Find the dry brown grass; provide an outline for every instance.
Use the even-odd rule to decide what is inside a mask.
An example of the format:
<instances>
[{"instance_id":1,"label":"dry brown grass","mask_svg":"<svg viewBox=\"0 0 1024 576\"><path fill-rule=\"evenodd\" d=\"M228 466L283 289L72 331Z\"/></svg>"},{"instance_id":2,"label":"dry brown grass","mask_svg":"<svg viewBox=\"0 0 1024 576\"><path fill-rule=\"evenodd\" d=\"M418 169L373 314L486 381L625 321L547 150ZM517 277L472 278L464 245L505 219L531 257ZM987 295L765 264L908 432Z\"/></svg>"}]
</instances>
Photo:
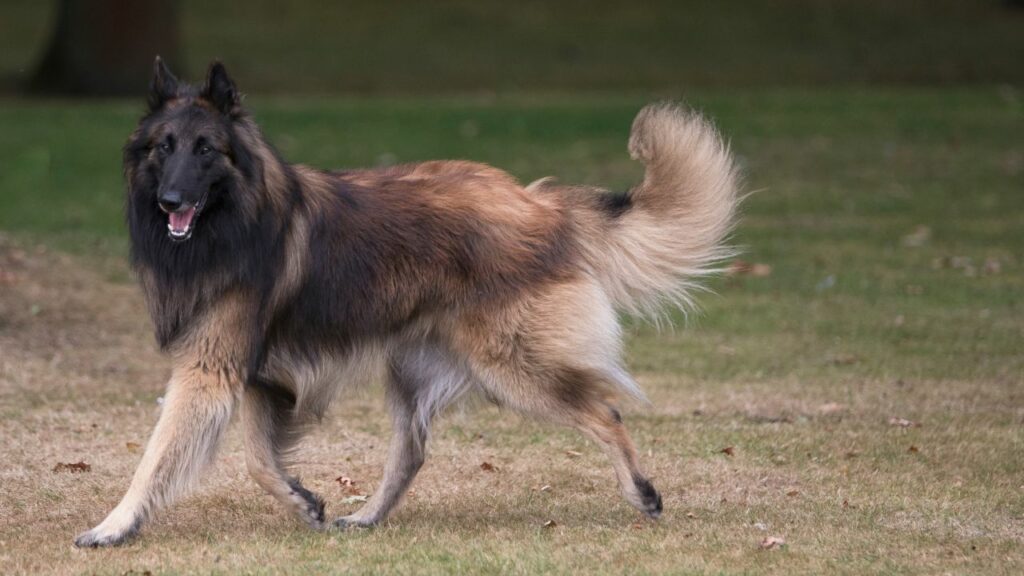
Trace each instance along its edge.
<instances>
[{"instance_id":1,"label":"dry brown grass","mask_svg":"<svg viewBox=\"0 0 1024 576\"><path fill-rule=\"evenodd\" d=\"M72 536L98 522L123 493L155 418L168 364L155 351L138 292L132 284L107 280L111 271L123 276L122 263L79 262L51 251L16 245L0 237L0 569L3 573L444 573L459 572L652 573L1019 573L1024 567L1023 399L1019 379L926 382L770 379L704 385L690 376L652 369L638 376L654 403L625 415L657 486L664 492L666 515L657 523L645 521L618 497L610 468L598 450L571 432L541 426L489 408L456 411L437 424L429 460L406 502L387 525L371 531L313 534L288 516L246 477L236 429L198 492L161 515L129 546L108 550L75 550ZM379 479L388 427L377 390L343 400L300 450L298 469L309 487L326 496L331 515L350 511L334 478L346 474L368 493ZM52 471L58 462L90 464L88 472ZM786 539L780 549L762 550L758 544L769 535ZM893 416L921 423L906 428L888 423Z\"/></svg>"}]
</instances>

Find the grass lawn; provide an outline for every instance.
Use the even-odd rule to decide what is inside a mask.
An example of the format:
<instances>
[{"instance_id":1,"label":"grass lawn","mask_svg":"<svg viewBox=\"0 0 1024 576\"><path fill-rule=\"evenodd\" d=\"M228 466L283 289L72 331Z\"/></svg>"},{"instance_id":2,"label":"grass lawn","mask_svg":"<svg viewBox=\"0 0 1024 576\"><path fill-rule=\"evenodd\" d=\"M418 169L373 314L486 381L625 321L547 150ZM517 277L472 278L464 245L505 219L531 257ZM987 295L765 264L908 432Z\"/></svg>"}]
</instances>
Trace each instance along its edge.
<instances>
[{"instance_id":1,"label":"grass lawn","mask_svg":"<svg viewBox=\"0 0 1024 576\"><path fill-rule=\"evenodd\" d=\"M658 523L644 521L618 497L610 467L598 450L574 433L537 424L489 407L456 410L437 424L428 461L405 505L380 529L348 533L314 534L299 526L246 477L236 429L198 492L165 512L126 548L82 552L71 547L72 536L98 522L123 493L155 418L169 364L155 353L140 296L125 267L119 150L142 104L0 101L0 521L0 564L4 573L452 573L943 573L1018 574L1024 571L1024 129L1024 95L1006 87L945 90L755 90L693 93L688 100L716 119L744 164L751 191L736 236L755 272L715 280L700 315L660 333L647 324L629 323L629 362L653 403L628 409L624 417L665 500L666 514ZM248 101L273 141L291 159L331 168L457 156L495 163L524 180L551 174L570 180L626 187L641 174L624 152L629 121L644 101L634 98L507 97L448 99L288 99L253 97ZM352 510L335 478L345 474L368 494L379 480L388 426L378 389L340 400L326 422L304 442L297 469L308 485L326 496L332 516ZM59 462L89 464L87 472L53 471ZM783 538L786 545L765 551L758 545L767 537Z\"/></svg>"}]
</instances>

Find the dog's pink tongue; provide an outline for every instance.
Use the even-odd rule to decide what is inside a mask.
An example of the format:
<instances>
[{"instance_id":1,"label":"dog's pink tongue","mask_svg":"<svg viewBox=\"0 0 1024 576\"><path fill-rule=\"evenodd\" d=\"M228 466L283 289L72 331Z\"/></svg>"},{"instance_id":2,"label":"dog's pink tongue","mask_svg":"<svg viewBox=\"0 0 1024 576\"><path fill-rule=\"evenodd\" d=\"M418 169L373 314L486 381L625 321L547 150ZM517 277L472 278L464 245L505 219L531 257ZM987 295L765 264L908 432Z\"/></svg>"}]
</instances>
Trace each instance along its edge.
<instances>
[{"instance_id":1,"label":"dog's pink tongue","mask_svg":"<svg viewBox=\"0 0 1024 576\"><path fill-rule=\"evenodd\" d=\"M186 210L178 212L169 213L169 222L173 230L178 231L184 231L189 227L195 213L195 207L191 207Z\"/></svg>"}]
</instances>

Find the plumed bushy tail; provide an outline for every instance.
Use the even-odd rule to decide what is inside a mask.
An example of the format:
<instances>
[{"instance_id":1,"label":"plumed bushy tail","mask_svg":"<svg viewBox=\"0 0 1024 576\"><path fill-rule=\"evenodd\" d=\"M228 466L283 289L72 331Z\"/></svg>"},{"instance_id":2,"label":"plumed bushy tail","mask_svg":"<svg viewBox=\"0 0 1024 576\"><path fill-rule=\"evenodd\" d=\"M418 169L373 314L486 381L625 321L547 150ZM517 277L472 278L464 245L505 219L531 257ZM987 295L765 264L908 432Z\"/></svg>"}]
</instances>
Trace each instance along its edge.
<instances>
[{"instance_id":1,"label":"plumed bushy tail","mask_svg":"<svg viewBox=\"0 0 1024 576\"><path fill-rule=\"evenodd\" d=\"M640 111L633 123L628 147L631 156L646 165L645 177L628 194L628 208L614 219L604 236L591 244L594 269L612 300L622 310L632 314L656 318L666 304L688 310L694 307L692 295L701 278L718 271L717 265L733 253L723 242L731 231L738 200L738 171L728 148L712 125L697 113L672 104L651 104Z\"/></svg>"}]
</instances>

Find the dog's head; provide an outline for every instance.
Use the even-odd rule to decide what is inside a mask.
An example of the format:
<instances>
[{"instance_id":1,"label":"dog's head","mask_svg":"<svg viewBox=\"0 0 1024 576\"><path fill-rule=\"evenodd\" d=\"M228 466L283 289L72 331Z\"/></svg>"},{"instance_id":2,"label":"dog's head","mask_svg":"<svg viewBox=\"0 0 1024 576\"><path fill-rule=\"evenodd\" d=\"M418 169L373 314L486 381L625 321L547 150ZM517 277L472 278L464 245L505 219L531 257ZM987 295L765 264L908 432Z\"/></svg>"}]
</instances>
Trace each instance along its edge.
<instances>
[{"instance_id":1,"label":"dog's head","mask_svg":"<svg viewBox=\"0 0 1024 576\"><path fill-rule=\"evenodd\" d=\"M246 202L239 194L251 169L251 154L247 149L239 128L249 122L241 106L239 92L222 64L215 62L210 65L205 81L200 87L179 82L161 59L157 56L148 99L148 111L131 137L125 149L125 170L129 185L129 216L132 225L160 226L160 233L175 244L187 241L218 214ZM153 231L149 230L146 235L152 238Z\"/></svg>"}]
</instances>

